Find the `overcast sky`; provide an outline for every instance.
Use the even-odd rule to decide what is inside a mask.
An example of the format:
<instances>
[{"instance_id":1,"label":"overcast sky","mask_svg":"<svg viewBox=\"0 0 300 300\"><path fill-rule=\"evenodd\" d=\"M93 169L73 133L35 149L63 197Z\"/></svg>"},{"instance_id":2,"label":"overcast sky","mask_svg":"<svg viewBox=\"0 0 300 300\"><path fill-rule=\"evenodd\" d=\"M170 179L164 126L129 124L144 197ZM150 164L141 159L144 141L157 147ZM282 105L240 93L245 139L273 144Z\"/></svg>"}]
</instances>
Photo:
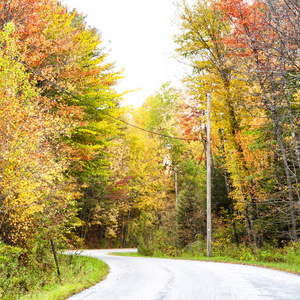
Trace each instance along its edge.
<instances>
[{"instance_id":1,"label":"overcast sky","mask_svg":"<svg viewBox=\"0 0 300 300\"><path fill-rule=\"evenodd\" d=\"M110 61L116 61L116 70L125 69L124 73L125 77L117 88L118 91L142 89L124 96L125 101L124 104L131 105L140 106L146 98L158 90L163 83L170 81L175 85L178 85L183 75L184 69L182 65L175 60L172 56L174 52L173 36L176 28L170 24L173 18L175 9L173 2L175 0L64 0L64 3L71 8L75 7L80 12L87 16L87 23L92 26L97 28L102 34L105 46L112 51L109 56Z\"/></svg>"}]
</instances>

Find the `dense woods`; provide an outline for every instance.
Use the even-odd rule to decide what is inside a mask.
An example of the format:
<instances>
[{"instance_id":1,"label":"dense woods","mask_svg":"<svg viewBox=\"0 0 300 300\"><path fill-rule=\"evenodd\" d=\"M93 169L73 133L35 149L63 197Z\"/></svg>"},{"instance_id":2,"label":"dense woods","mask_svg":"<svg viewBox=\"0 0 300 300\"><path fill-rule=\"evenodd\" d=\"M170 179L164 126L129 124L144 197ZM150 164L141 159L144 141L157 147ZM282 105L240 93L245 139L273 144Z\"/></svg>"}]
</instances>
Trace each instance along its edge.
<instances>
[{"instance_id":1,"label":"dense woods","mask_svg":"<svg viewBox=\"0 0 300 300\"><path fill-rule=\"evenodd\" d=\"M299 185L298 142L299 108L297 78L299 54L297 50L298 37L299 7L297 1L255 1L251 4L246 1L234 1L206 2L200 1L190 8L184 1L181 6L181 24L184 34L177 36L178 51L184 58L192 63L195 73L186 80L192 93L199 103L203 103L205 92L211 91L213 95L214 127L213 139L215 143L212 155L221 163L228 190L228 203L231 207L232 220L237 220L244 230L241 237L254 246L261 246L264 241L273 241L292 240L298 243L299 209Z\"/></svg>"},{"instance_id":2,"label":"dense woods","mask_svg":"<svg viewBox=\"0 0 300 300\"><path fill-rule=\"evenodd\" d=\"M53 264L49 258L51 238L59 247L115 247L138 246L141 252L148 254L156 252L173 255L195 246L202 247L206 237L206 95L210 92L212 96L212 184L213 246L216 252L233 245L255 249L271 246L276 248L299 242L300 210L300 119L299 71L300 67L299 2L295 0L274 0L254 1L232 0L196 0L192 5L183 0L179 1L175 19L179 32L175 38L178 59L192 67L192 73L182 80L186 85L184 90L166 83L137 109L121 107L122 97L114 88L122 78L122 72L116 70L108 55L109 50L102 47L101 32L87 25L84 17L76 11L70 11L57 0L10 0L0 2L0 257L18 256L23 265L35 264L50 273ZM13 285L12 268L0 269L0 292L5 296L7 287ZM19 282L20 289L27 289L26 282Z\"/></svg>"}]
</instances>

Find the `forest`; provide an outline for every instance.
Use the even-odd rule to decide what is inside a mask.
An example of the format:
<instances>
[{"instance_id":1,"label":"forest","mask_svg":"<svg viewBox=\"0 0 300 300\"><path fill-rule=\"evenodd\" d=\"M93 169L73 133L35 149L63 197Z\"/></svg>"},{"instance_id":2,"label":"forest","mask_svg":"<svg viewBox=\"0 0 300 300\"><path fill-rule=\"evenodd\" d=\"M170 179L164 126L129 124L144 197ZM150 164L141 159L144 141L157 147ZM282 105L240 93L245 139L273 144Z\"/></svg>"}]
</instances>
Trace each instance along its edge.
<instances>
[{"instance_id":1,"label":"forest","mask_svg":"<svg viewBox=\"0 0 300 300\"><path fill-rule=\"evenodd\" d=\"M44 259L46 253L50 252L52 240L60 249L137 247L142 254L179 255L188 250L204 252L206 231L207 93L211 94L212 223L213 255L230 255L230 249L234 248L240 258L250 259L262 249L271 248L278 252L287 247L299 248L300 207L300 93L298 89L300 64L300 5L298 0L195 0L193 5L181 0L177 3L175 21L179 30L175 38L177 59L191 67L192 72L183 79L184 89L165 83L138 108L121 106L124 94L117 93L115 88L124 76L110 60L109 51L102 46L101 28L93 28L86 23L85 17L75 10L71 11L58 0L7 0L0 3L0 259L18 256L18 263L28 266L28 260L47 270L50 262ZM5 279L0 279L1 294L10 276L7 272Z\"/></svg>"}]
</instances>

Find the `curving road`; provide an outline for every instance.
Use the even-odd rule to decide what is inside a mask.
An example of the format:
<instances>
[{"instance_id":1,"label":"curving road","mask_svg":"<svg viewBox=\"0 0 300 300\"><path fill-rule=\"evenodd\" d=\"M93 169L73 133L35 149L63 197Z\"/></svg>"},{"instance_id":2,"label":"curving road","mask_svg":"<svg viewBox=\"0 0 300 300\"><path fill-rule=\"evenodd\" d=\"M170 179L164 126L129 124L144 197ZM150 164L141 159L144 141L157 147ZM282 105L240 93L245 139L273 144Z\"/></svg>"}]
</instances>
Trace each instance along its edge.
<instances>
[{"instance_id":1,"label":"curving road","mask_svg":"<svg viewBox=\"0 0 300 300\"><path fill-rule=\"evenodd\" d=\"M245 299L250 300L262 299L291 300L300 300L300 276L273 270L248 266L223 263L149 258L112 256L107 254L114 251L121 252L121 250L88 250L83 251L82 255L92 256L100 259L106 262L110 268L110 273L106 279L93 287L69 298L71 300L192 300L196 300L200 299L211 300L223 300L232 299L241 300ZM133 250L122 250L123 251L135 251Z\"/></svg>"}]
</instances>

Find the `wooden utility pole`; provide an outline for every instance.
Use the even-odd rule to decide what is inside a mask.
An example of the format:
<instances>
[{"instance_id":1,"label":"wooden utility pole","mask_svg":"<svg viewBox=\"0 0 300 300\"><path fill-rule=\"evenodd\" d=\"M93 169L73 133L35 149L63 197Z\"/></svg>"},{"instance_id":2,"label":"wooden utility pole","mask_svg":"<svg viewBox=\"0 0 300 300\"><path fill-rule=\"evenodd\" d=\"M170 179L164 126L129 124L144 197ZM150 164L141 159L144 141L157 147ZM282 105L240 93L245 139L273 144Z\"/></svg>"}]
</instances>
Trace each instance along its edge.
<instances>
[{"instance_id":1,"label":"wooden utility pole","mask_svg":"<svg viewBox=\"0 0 300 300\"><path fill-rule=\"evenodd\" d=\"M207 257L211 257L212 256L211 249L211 238L212 234L211 225L211 129L210 125L211 107L211 93L208 93L207 96Z\"/></svg>"}]
</instances>

